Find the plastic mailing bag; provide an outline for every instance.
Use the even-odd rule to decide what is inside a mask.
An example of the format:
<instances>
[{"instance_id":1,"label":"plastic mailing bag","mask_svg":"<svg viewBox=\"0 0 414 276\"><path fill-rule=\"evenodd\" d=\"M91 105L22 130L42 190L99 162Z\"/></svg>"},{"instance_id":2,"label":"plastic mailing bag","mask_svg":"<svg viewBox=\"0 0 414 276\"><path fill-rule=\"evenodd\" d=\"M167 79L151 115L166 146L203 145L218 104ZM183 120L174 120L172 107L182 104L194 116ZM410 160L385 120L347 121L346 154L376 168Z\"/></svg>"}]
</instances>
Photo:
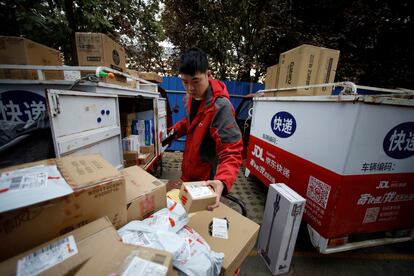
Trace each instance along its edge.
<instances>
[{"instance_id":1,"label":"plastic mailing bag","mask_svg":"<svg viewBox=\"0 0 414 276\"><path fill-rule=\"evenodd\" d=\"M173 257L173 266L179 270L181 275L190 275L211 276L219 274L224 257L224 253L217 253L211 250L206 241L196 232L191 228L187 226L188 218L182 205L167 198L167 208L162 209L146 219L142 221L132 221L117 231L124 243L153 248L170 252Z\"/></svg>"}]
</instances>

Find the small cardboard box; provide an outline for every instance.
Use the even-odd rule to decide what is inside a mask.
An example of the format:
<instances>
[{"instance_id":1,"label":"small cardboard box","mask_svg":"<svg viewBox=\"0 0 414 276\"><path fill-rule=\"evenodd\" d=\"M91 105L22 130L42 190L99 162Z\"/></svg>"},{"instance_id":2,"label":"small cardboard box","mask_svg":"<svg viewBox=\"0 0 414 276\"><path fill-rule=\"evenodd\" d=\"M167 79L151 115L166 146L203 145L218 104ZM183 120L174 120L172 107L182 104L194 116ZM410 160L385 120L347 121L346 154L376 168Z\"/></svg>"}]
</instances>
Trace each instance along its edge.
<instances>
[{"instance_id":1,"label":"small cardboard box","mask_svg":"<svg viewBox=\"0 0 414 276\"><path fill-rule=\"evenodd\" d=\"M164 251L143 247L134 246L123 244L120 242L113 242L108 250L99 252L94 256L76 272L76 275L83 275L87 276L92 275L167 275L172 275L172 257L170 253Z\"/></svg>"},{"instance_id":2,"label":"small cardboard box","mask_svg":"<svg viewBox=\"0 0 414 276\"><path fill-rule=\"evenodd\" d=\"M75 35L78 60L78 64L81 66L104 66L125 73L126 69L125 64L126 59L125 56L125 51L123 47L104 34L100 33L87 33L77 32ZM127 78L116 74L115 79L113 79L106 77L105 82L121 85L127 85Z\"/></svg>"},{"instance_id":3,"label":"small cardboard box","mask_svg":"<svg viewBox=\"0 0 414 276\"><path fill-rule=\"evenodd\" d=\"M216 202L217 194L208 186L207 186L205 181L199 181L197 182L186 182L182 183L179 196L181 202L188 213L196 212L206 210L208 206L213 204Z\"/></svg>"},{"instance_id":4,"label":"small cardboard box","mask_svg":"<svg viewBox=\"0 0 414 276\"><path fill-rule=\"evenodd\" d=\"M265 89L272 89L277 88L278 79L279 75L279 64L277 64L267 68L266 74L265 85ZM269 93L271 93L270 91Z\"/></svg>"},{"instance_id":5,"label":"small cardboard box","mask_svg":"<svg viewBox=\"0 0 414 276\"><path fill-rule=\"evenodd\" d=\"M140 153L146 154L145 153L155 154L155 149L154 145L149 145L151 146L140 146Z\"/></svg>"},{"instance_id":6,"label":"small cardboard box","mask_svg":"<svg viewBox=\"0 0 414 276\"><path fill-rule=\"evenodd\" d=\"M305 199L298 194L293 190L284 184L270 184L264 212L264 217L259 237L258 250L264 261L274 276L275 275L285 273L289 271L291 261L302 217L305 207Z\"/></svg>"},{"instance_id":7,"label":"small cardboard box","mask_svg":"<svg viewBox=\"0 0 414 276\"><path fill-rule=\"evenodd\" d=\"M72 156L21 165L1 170L4 172L24 167L28 168L37 165L51 165L55 164L66 181L73 190L69 194L51 199L46 192L39 193L45 197L36 198L37 202L32 202L28 205L20 205L15 208L3 209L0 218L0 260L8 258L75 229L103 216L108 216L112 223L118 228L124 225L127 219L125 182L121 173L99 155L86 155L84 156ZM7 202L12 196L14 204L17 200L22 203L27 202L28 196L22 193L23 198L16 198L20 190L12 193L1 193L1 202Z\"/></svg>"},{"instance_id":8,"label":"small cardboard box","mask_svg":"<svg viewBox=\"0 0 414 276\"><path fill-rule=\"evenodd\" d=\"M212 211L204 211L194 214L190 219L189 225L203 237L214 252L224 252L224 258L220 275L229 275L233 276L244 260L248 256L255 245L259 231L259 225L245 217L236 211L221 203L220 206ZM227 219L228 223L228 239L225 239L214 237L210 234L210 229L212 225L213 218Z\"/></svg>"},{"instance_id":9,"label":"small cardboard box","mask_svg":"<svg viewBox=\"0 0 414 276\"><path fill-rule=\"evenodd\" d=\"M63 66L62 54L57 50L48 47L25 38L19 37L0 36L0 64L32 65ZM37 71L33 70L13 69L0 69L0 79L29 79L34 80L38 79ZM44 71L44 77L46 80L59 79L63 80L63 71L50 71Z\"/></svg>"},{"instance_id":10,"label":"small cardboard box","mask_svg":"<svg viewBox=\"0 0 414 276\"><path fill-rule=\"evenodd\" d=\"M74 272L90 258L99 252L109 243L115 241L120 243L118 234L107 217L103 217L68 233L45 243L32 249L0 263L0 275L16 275L18 271L23 275L33 275L39 273L51 275L65 275L70 272ZM28 261L31 258L30 266L24 266ZM67 250L57 250L58 248L65 249L65 246ZM17 263L21 263L19 268Z\"/></svg>"},{"instance_id":11,"label":"small cardboard box","mask_svg":"<svg viewBox=\"0 0 414 276\"><path fill-rule=\"evenodd\" d=\"M162 182L138 166L133 166L120 171L125 179L126 186L127 206L127 218L128 222L132 220L141 220L145 218L149 215L161 209L166 207L166 184Z\"/></svg>"}]
</instances>

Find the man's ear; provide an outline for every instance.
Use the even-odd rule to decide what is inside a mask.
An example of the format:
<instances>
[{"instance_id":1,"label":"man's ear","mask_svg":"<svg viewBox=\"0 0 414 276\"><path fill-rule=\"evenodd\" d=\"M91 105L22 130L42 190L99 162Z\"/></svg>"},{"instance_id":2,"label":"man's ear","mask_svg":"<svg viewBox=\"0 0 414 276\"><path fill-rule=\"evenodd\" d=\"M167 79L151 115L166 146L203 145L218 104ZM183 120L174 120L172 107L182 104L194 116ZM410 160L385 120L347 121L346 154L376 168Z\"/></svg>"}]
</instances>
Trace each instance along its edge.
<instances>
[{"instance_id":1,"label":"man's ear","mask_svg":"<svg viewBox=\"0 0 414 276\"><path fill-rule=\"evenodd\" d=\"M207 72L207 76L209 80L212 79L213 79L213 77L211 71L212 70L208 70Z\"/></svg>"}]
</instances>

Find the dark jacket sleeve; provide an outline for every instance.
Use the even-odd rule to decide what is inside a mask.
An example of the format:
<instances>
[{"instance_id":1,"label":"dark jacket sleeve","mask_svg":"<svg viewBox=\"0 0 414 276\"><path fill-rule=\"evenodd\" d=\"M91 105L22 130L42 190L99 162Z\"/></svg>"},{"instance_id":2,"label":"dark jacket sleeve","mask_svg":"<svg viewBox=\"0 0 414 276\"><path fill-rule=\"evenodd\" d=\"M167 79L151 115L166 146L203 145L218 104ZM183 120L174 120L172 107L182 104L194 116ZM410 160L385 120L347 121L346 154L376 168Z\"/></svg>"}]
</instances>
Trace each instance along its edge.
<instances>
[{"instance_id":1,"label":"dark jacket sleeve","mask_svg":"<svg viewBox=\"0 0 414 276\"><path fill-rule=\"evenodd\" d=\"M239 172L242 161L242 153L243 145L241 133L234 116L234 112L231 103L227 98L222 97L217 99L215 103L216 113L213 119L210 129L210 133L216 144L216 150L218 157L218 163L214 179L222 181L229 192Z\"/></svg>"}]
</instances>

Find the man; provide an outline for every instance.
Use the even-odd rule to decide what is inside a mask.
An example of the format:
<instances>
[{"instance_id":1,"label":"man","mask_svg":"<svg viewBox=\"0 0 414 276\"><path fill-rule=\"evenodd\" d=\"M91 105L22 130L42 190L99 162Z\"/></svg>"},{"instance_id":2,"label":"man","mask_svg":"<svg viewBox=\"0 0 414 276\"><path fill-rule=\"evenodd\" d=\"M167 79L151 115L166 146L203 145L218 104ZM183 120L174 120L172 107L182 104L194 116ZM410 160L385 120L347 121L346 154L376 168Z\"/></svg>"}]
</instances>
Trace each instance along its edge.
<instances>
[{"instance_id":1,"label":"man","mask_svg":"<svg viewBox=\"0 0 414 276\"><path fill-rule=\"evenodd\" d=\"M217 80L211 79L211 74L208 68L207 55L201 50L197 48L191 48L181 56L179 72L187 93L186 110L186 117L173 126L174 139L186 135L186 142L183 156L181 180L185 182L192 181L206 181L217 193L216 203L207 208L211 210L219 206L221 195L229 192L239 171L242 160L242 139L240 131L234 117L234 111L225 84Z\"/></svg>"}]
</instances>

